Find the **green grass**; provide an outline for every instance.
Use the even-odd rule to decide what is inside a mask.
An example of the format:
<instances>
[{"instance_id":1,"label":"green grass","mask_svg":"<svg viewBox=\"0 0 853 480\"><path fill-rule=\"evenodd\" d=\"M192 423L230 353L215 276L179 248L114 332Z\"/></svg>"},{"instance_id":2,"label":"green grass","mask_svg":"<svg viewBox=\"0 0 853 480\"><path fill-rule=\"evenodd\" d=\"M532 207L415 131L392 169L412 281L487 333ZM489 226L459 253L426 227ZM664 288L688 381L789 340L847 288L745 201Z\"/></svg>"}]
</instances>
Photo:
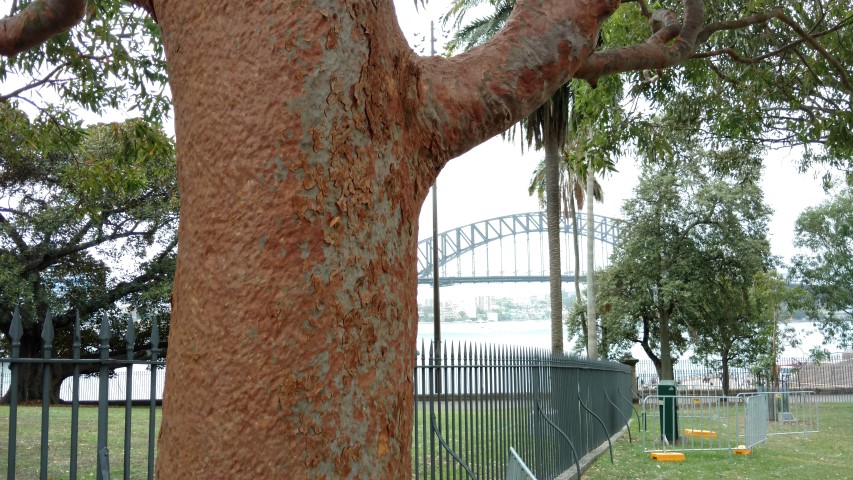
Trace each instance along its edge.
<instances>
[{"instance_id":1,"label":"green grass","mask_svg":"<svg viewBox=\"0 0 853 480\"><path fill-rule=\"evenodd\" d=\"M20 406L18 410L16 452L16 480L38 479L40 462L41 408L34 406ZM71 423L71 408L66 406L50 406L48 478L57 480L69 478ZM86 406L79 409L78 479L95 479L97 436L97 408ZM131 479L147 479L147 468L149 412L148 407L136 407L132 409L131 440ZM125 421L123 407L110 407L108 429L111 478L123 478ZM0 476L6 474L8 462L8 435L9 410L5 405L0 411ZM157 407L155 432L159 429L161 409Z\"/></svg>"},{"instance_id":2,"label":"green grass","mask_svg":"<svg viewBox=\"0 0 853 480\"><path fill-rule=\"evenodd\" d=\"M602 455L583 477L590 479L750 479L849 479L853 457L853 443L849 440L853 427L853 403L820 404L820 432L806 435L785 435L769 437L766 443L755 448L749 457L734 456L727 452L686 452L686 461L682 463L658 463L643 453L643 446L636 431L636 416L631 420L635 443L629 443L627 435L614 444L615 465L611 465L607 454ZM18 410L17 480L38 479L41 421L39 407L24 406ZM50 410L49 479L68 479L70 440L70 407L54 406ZM95 470L97 408L81 406L80 419L78 470L81 479L93 479ZM147 478L148 409L144 407L133 408L131 463L131 479ZM123 478L124 408L111 407L109 425L111 478ZM7 466L8 409L0 407L0 478L5 474ZM446 434L451 444L460 434L461 424L480 419L467 418L472 412L456 411L456 425L450 425ZM485 453L503 447L487 442L478 446ZM445 455L440 464L450 464L450 469L462 474ZM157 408L157 429L161 411ZM501 427L496 424L493 431L501 432ZM419 422L425 412L419 410ZM421 441L424 432L419 431ZM494 467L501 471L502 465Z\"/></svg>"},{"instance_id":3,"label":"green grass","mask_svg":"<svg viewBox=\"0 0 853 480\"><path fill-rule=\"evenodd\" d=\"M607 454L600 456L583 477L591 480L616 478L623 479L661 480L672 479L793 479L853 479L853 443L850 439L853 431L853 403L820 403L820 433L769 436L765 443L754 448L750 457L735 456L727 452L685 452L685 461L680 463L660 463L651 459L643 451L642 441L637 441L635 416L631 425L635 435L635 443L629 443L627 435L614 444L614 462L612 466Z\"/></svg>"}]
</instances>

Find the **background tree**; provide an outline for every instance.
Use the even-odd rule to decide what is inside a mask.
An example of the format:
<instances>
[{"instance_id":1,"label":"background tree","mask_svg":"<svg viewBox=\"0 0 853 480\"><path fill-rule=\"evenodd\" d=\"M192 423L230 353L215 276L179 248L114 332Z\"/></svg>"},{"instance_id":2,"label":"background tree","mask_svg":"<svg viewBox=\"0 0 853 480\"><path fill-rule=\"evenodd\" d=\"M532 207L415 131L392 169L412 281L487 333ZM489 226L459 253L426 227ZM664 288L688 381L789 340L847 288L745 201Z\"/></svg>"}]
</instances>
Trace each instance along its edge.
<instances>
[{"instance_id":1,"label":"background tree","mask_svg":"<svg viewBox=\"0 0 853 480\"><path fill-rule=\"evenodd\" d=\"M752 364L759 367L758 375L765 384L771 385L777 391L779 387L779 376L778 361L779 353L787 346L795 347L799 345L795 330L782 321L791 315L791 306L800 303L802 289L798 287L792 288L784 277L778 271L772 270L755 275L752 293L756 309L761 317L769 324L770 328L760 333L766 333L769 329L770 346L768 352L766 347L759 351L757 357L753 359Z\"/></svg>"},{"instance_id":2,"label":"background tree","mask_svg":"<svg viewBox=\"0 0 853 480\"><path fill-rule=\"evenodd\" d=\"M808 252L794 256L791 272L793 281L801 283L810 301L801 302L801 306L806 308L811 318L815 319L825 337L836 339L840 344L848 346L853 345L853 187L847 186L819 206L807 209L798 218L795 228L795 246L804 249Z\"/></svg>"},{"instance_id":3,"label":"background tree","mask_svg":"<svg viewBox=\"0 0 853 480\"><path fill-rule=\"evenodd\" d=\"M764 325L755 314L749 294L753 276L769 267L769 245L764 234L769 212L762 202L762 195L748 166L730 175L716 174L700 160L715 156L694 144L684 143L685 151L645 167L634 197L624 207L625 230L614 250L610 265L602 273L601 291L602 325L611 331L611 340L618 331L640 345L655 364L661 379L673 379L673 360L692 343L700 354L711 353L722 356L724 369L732 358L739 358L747 349L748 333L755 329L746 325Z\"/></svg>"},{"instance_id":4,"label":"background tree","mask_svg":"<svg viewBox=\"0 0 853 480\"><path fill-rule=\"evenodd\" d=\"M163 133L138 120L92 126L74 137L75 128L57 125L48 113L31 120L9 103L0 103L0 263L0 331L8 337L12 312L20 306L24 330L21 342L21 356L33 358L41 357L41 329L48 310L52 314L57 337L54 343L55 354L70 356L72 330L76 314L84 321L81 336L85 357L97 358L97 327L103 314L113 319L114 350L121 353L126 347L123 336L128 319L126 308L135 307L147 314L144 324L136 326L141 347L144 343L151 318L168 317L168 300L171 290L177 242L178 196L172 143ZM41 368L22 365L19 398L25 401L41 398ZM62 381L73 372L70 365L53 365L54 398Z\"/></svg>"},{"instance_id":5,"label":"background tree","mask_svg":"<svg viewBox=\"0 0 853 480\"><path fill-rule=\"evenodd\" d=\"M181 207L181 248L174 281L169 359L158 458L158 478L228 477L393 478L409 476L410 460L413 350L416 336L416 251L418 211L439 171L451 159L526 117L573 77L591 81L619 72L667 68L689 61L692 55L725 55L704 50L716 41L715 34L737 29L767 46L761 53L776 58L765 34L778 24L795 32L807 65L831 79L807 94L821 94L828 84L843 86L849 62L844 41L826 43L807 32L830 29L847 35L846 10L840 6L824 16L817 1L808 4L809 23L803 30L781 9L758 4L685 0L680 11L648 11L644 3L526 0L517 4L503 30L481 46L449 59L416 57L400 32L391 3L359 0L257 1L242 5L133 0L154 18L161 30L174 106ZM49 39L84 19L86 0L38 0L0 23L0 53L10 56L45 42L43 49L54 48ZM595 51L602 24L633 17L652 20L642 39ZM850 141L839 135L825 138L840 145ZM849 104L849 88L841 93Z\"/></svg>"}]
</instances>

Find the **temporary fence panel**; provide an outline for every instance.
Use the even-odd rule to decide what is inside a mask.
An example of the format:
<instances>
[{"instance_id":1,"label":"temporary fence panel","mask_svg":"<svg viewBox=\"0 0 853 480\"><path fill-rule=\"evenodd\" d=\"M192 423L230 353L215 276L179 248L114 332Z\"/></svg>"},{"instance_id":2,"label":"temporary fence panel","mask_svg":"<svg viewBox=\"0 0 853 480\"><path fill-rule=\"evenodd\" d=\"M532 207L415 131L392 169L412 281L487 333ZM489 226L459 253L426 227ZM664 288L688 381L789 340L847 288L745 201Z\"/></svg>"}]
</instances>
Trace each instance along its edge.
<instances>
[{"instance_id":1,"label":"temporary fence panel","mask_svg":"<svg viewBox=\"0 0 853 480\"><path fill-rule=\"evenodd\" d=\"M768 432L768 404L762 397L758 396L744 398L746 406L744 439L742 443L746 448L751 448L766 441Z\"/></svg>"},{"instance_id":2,"label":"temporary fence panel","mask_svg":"<svg viewBox=\"0 0 853 480\"><path fill-rule=\"evenodd\" d=\"M514 449L510 446L509 453L509 458L506 473L506 480L537 480L533 473L529 469Z\"/></svg>"},{"instance_id":3,"label":"temporary fence panel","mask_svg":"<svg viewBox=\"0 0 853 480\"><path fill-rule=\"evenodd\" d=\"M716 396L678 396L651 395L643 398L642 407L640 433L643 439L643 447L645 452L664 450L680 451L695 450L731 450L739 445L739 439L743 434L746 422L745 402L743 398Z\"/></svg>"},{"instance_id":4,"label":"temporary fence panel","mask_svg":"<svg viewBox=\"0 0 853 480\"><path fill-rule=\"evenodd\" d=\"M819 396L813 391L772 391L743 394L738 394L742 398L758 398L768 407L768 436L781 435L819 433Z\"/></svg>"}]
</instances>

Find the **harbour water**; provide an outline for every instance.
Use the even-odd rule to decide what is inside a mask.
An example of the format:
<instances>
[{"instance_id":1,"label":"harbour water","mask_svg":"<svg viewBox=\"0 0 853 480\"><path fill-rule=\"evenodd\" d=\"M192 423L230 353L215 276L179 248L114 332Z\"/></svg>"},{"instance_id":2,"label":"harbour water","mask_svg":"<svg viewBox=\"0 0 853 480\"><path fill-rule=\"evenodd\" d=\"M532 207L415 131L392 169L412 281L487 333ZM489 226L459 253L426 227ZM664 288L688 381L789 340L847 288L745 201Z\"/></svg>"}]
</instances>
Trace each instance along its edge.
<instances>
[{"instance_id":1,"label":"harbour water","mask_svg":"<svg viewBox=\"0 0 853 480\"><path fill-rule=\"evenodd\" d=\"M540 348L550 350L550 320L539 320L509 321L476 322L472 321L441 322L441 337L443 342L467 342ZM823 348L832 353L841 351L839 347L832 343L824 345L822 336L810 322L793 322L789 325L795 329L797 339L801 342L796 348L786 347L780 351L780 357L808 357L811 349L817 347ZM432 322L418 322L418 347L420 351L422 342L427 344L433 339L434 327ZM648 360L647 356L638 344L630 350L635 359ZM565 350L569 352L574 344L564 337Z\"/></svg>"}]
</instances>

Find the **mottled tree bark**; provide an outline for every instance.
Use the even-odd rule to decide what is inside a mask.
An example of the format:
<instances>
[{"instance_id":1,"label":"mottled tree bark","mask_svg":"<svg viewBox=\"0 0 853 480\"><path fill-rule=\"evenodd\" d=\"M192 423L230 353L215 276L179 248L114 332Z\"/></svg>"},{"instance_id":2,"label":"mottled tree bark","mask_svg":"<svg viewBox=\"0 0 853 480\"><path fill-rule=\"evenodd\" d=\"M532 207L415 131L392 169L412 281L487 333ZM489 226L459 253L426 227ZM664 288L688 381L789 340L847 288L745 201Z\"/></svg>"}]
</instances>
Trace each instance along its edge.
<instances>
[{"instance_id":1,"label":"mottled tree bark","mask_svg":"<svg viewBox=\"0 0 853 480\"><path fill-rule=\"evenodd\" d=\"M87 0L35 0L15 16L0 19L0 55L13 55L38 45L50 38L71 28L81 20L85 12Z\"/></svg>"},{"instance_id":2,"label":"mottled tree bark","mask_svg":"<svg viewBox=\"0 0 853 480\"><path fill-rule=\"evenodd\" d=\"M416 250L418 213L427 191L446 161L501 131L540 105L589 56L600 22L613 6L604 2L522 1L508 27L487 45L452 59L416 57L405 42L390 2L326 0L307 3L261 1L244 4L223 3L214 8L202 2L154 2L155 11L162 28L174 101L181 200L180 253L175 281L164 413L158 456L158 478L409 478L416 307Z\"/></svg>"}]
</instances>

